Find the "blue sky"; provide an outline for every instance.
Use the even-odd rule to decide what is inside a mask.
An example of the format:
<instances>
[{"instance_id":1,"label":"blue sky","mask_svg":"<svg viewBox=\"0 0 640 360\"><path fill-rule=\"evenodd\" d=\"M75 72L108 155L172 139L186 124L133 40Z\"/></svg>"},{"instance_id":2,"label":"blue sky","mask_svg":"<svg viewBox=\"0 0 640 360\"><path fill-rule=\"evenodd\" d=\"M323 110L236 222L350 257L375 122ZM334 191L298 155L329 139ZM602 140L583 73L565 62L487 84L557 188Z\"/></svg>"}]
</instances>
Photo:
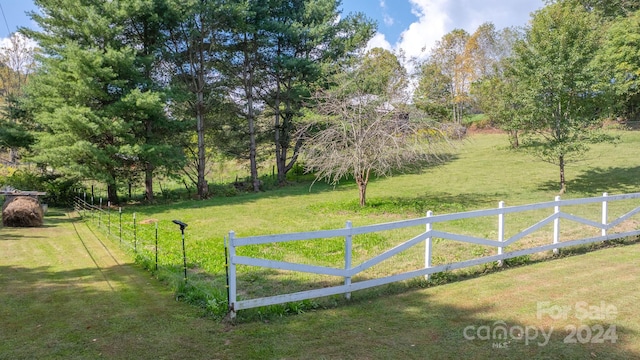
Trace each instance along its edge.
<instances>
[{"instance_id":1,"label":"blue sky","mask_svg":"<svg viewBox=\"0 0 640 360\"><path fill-rule=\"evenodd\" d=\"M32 27L32 20L24 13L27 11L37 10L32 0L0 0L0 4L4 13L4 18L0 18L0 38L7 38L9 33L8 28L11 32L15 32L19 26ZM4 22L6 17L6 23Z\"/></svg>"},{"instance_id":2,"label":"blue sky","mask_svg":"<svg viewBox=\"0 0 640 360\"><path fill-rule=\"evenodd\" d=\"M543 0L342 0L343 13L361 12L378 22L378 33L370 42L371 47L377 46L396 51L402 50L407 57L424 57L437 41L445 34L456 28L462 28L471 33L484 22L492 22L498 29L510 26L524 26L529 21L530 13L544 6ZM0 38L7 38L9 30L14 31L20 26L32 27L33 23L24 12L36 10L32 0L0 0L1 5L6 19L0 19Z\"/></svg>"},{"instance_id":3,"label":"blue sky","mask_svg":"<svg viewBox=\"0 0 640 360\"><path fill-rule=\"evenodd\" d=\"M378 33L370 42L370 47L377 46L396 51L402 50L407 57L414 57L421 58L427 55L429 51L442 36L456 28L463 29L470 33L474 32L478 26L486 22L491 22L499 29L514 26L525 26L530 18L530 14L544 6L544 0L343 0L342 8L344 14L355 12L362 12L378 22Z\"/></svg>"}]
</instances>

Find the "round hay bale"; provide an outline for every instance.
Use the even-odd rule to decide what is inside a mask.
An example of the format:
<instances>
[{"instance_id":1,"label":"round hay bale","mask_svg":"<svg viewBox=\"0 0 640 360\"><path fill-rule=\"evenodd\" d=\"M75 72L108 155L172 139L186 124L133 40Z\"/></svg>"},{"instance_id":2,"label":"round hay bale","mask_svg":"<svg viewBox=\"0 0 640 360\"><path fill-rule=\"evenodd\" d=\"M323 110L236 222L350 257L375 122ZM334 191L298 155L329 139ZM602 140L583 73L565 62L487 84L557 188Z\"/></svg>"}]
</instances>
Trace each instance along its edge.
<instances>
[{"instance_id":1,"label":"round hay bale","mask_svg":"<svg viewBox=\"0 0 640 360\"><path fill-rule=\"evenodd\" d=\"M4 226L15 227L38 227L43 225L43 211L37 199L27 196L17 196L6 200L3 206L2 213L2 221Z\"/></svg>"}]
</instances>

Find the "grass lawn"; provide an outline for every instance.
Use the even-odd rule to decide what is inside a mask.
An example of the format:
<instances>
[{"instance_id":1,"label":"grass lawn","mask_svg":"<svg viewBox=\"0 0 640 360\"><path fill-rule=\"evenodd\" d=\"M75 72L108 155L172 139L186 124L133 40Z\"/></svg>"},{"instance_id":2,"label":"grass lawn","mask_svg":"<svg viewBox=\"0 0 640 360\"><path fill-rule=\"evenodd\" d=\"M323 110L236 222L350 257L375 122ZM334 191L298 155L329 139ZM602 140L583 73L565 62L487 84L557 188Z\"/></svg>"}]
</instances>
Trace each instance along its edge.
<instances>
[{"instance_id":1,"label":"grass lawn","mask_svg":"<svg viewBox=\"0 0 640 360\"><path fill-rule=\"evenodd\" d=\"M436 287L416 289L374 297L354 293L351 303L339 307L309 311L299 314L231 325L201 317L202 310L174 300L174 296L146 272L130 262L130 258L85 224L60 212L51 212L45 219L45 227L37 229L0 228L0 359L374 359L625 359L640 358L640 312L636 309L640 298L640 244L612 247L589 253L509 269ZM481 329L495 329L504 323L514 334L503 341L485 340ZM547 343L541 335L534 339L533 328L551 335ZM519 329L528 329L530 338L519 337ZM568 336L572 327L581 330L581 335ZM555 309L568 309L565 316L556 316ZM598 335L599 329L610 330L608 336ZM591 305L594 309L585 315Z\"/></svg>"},{"instance_id":2,"label":"grass lawn","mask_svg":"<svg viewBox=\"0 0 640 360\"><path fill-rule=\"evenodd\" d=\"M544 163L526 154L509 149L506 134L476 134L463 141L447 163L419 172L372 180L368 189L368 207L358 207L358 191L353 181L346 181L334 187L321 183L301 183L262 193L198 201L183 200L175 203L145 206L130 205L123 208L125 218L130 219L135 211L139 223L157 221L160 233L160 263L180 272L182 259L179 229L170 221L177 218L189 224L186 230L187 256L192 275L206 275L208 281L221 295L225 283L223 239L231 229L239 237L344 227L347 220L352 221L354 226L392 221L422 216L429 210L439 214L497 207L499 201L505 201L506 206L551 201L558 194L558 167ZM566 171L568 192L563 198L600 196L604 192L615 194L637 192L640 175L640 158L636 155L640 144L640 131L619 132L621 144L596 144L583 161L567 164ZM337 239L335 243L323 240L319 245L297 244L247 249L263 257L326 266L328 261L342 261L342 240ZM463 260L494 253L496 249L447 241L435 241L433 265ZM415 235L407 232L354 238L354 247L360 257L354 263L370 258ZM274 284L290 283L304 286L311 279L299 277L266 281L275 274L246 271L242 286L246 295L275 294ZM477 236L496 238L496 219L452 223L450 230ZM384 265L370 271L380 273L407 270L422 259L417 247L399 262ZM537 213L528 217L508 219L507 237L549 215ZM152 249L154 226L139 225L137 230L141 241L139 249ZM550 242L550 228L520 242L530 245ZM582 235L583 230L562 224L563 238ZM631 209L611 204L609 210L612 216L618 216ZM599 221L599 207L583 210L594 214L592 220ZM637 227L640 221L634 220L626 226ZM253 289L245 289L248 283L254 285Z\"/></svg>"}]
</instances>

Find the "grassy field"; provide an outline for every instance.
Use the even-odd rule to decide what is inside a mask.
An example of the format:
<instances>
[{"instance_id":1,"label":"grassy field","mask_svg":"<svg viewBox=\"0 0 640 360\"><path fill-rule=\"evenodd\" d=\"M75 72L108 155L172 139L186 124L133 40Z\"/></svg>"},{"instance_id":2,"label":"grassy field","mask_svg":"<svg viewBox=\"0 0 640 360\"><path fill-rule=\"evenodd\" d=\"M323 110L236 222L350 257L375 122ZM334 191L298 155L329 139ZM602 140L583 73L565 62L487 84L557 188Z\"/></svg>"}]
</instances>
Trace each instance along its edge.
<instances>
[{"instance_id":1,"label":"grassy field","mask_svg":"<svg viewBox=\"0 0 640 360\"><path fill-rule=\"evenodd\" d=\"M343 227L348 219L356 226L423 216L428 209L438 214L496 207L501 200L508 206L552 200L557 193L558 168L507 148L507 138L500 134L474 135L460 145L447 163L421 172L374 180L369 187L369 207L359 209L356 186L347 180L336 187L319 184L300 183L264 193L148 206L124 205L124 219L137 214L140 250L152 248L153 223L158 223L163 269L152 276L129 265L130 254L123 254L114 234L107 240L104 218L81 223L61 213L48 215L45 229L0 229L0 285L2 292L0 358L94 358L100 354L107 358L127 358L132 352L139 358L487 358L589 358L640 358L638 327L640 320L635 312L638 245L633 244L511 269L477 268L463 274L464 280L433 288L420 281L354 293L353 301L332 298L268 310L251 310L233 327L200 318L204 310L173 302L172 288L178 286L178 297L189 299L189 290L179 288L181 265L180 231L170 220L179 219L189 224L186 233L190 279L209 284L219 308L224 294L224 260L223 237L232 229L239 236L258 235ZM587 159L567 167L569 198L638 192L640 132L622 132L620 145L596 145ZM264 256L317 264L341 259L341 245L327 240L320 245L254 249ZM543 347L514 336L509 343L464 338L466 327L495 330L503 322L512 328L553 329L553 338ZM536 316L538 303L574 308L581 303L613 305L620 314L602 320ZM407 238L411 231L354 239L360 258L368 258ZM443 263L487 254L487 249L435 241L434 263ZM245 272L243 280L256 286L256 294L276 292L283 283L299 284L313 279L299 278L271 281L273 274ZM453 230L491 238L496 219L486 222L452 223ZM385 273L402 270L420 258L410 253L401 261L376 270ZM572 326L583 331L567 340L583 341L592 332L587 344L565 344L563 340ZM514 232L540 219L535 215L509 223ZM618 340L593 335L611 329L614 324ZM616 215L628 211L611 205L610 211ZM546 233L528 242L549 241ZM434 279L440 284L455 278L445 276ZM571 235L580 235L580 230L562 228ZM163 287L156 279L173 284ZM593 208L595 221L600 210ZM294 312L299 316L278 316ZM488 269L489 275L476 277Z\"/></svg>"},{"instance_id":2,"label":"grassy field","mask_svg":"<svg viewBox=\"0 0 640 360\"><path fill-rule=\"evenodd\" d=\"M180 233L171 220L178 219L190 224L186 230L188 262L194 276L206 277L213 290L225 288L223 239L232 229L238 237L344 227L347 220L352 221L354 226L385 222L422 216L429 210L439 214L497 207L498 201L505 201L506 206L554 200L558 192L558 167L540 162L526 154L509 149L505 134L478 134L461 143L447 163L418 173L404 174L372 181L368 191L369 207L358 207L357 190L354 182L346 181L334 187L321 183L300 183L264 193L215 198L205 201L185 200L169 204L124 207L124 217L130 219L135 211L139 223L157 222L160 232L161 264L170 266L179 273L181 261ZM595 146L584 161L567 165L568 192L563 198L600 196L604 191L613 194L636 192L640 173L640 161L636 151L640 146L640 132L620 132L621 140L619 145L603 144ZM259 253L261 257L327 266L343 260L342 239L326 239L313 244L292 244L246 249L247 255ZM245 275L242 279L243 296L273 294L281 284L289 284L289 291L301 290L309 282L321 283L327 280L306 276L285 274L286 278L266 281L278 274L272 272L258 273L245 268ZM410 229L405 231L356 237L353 242L358 254L353 263L370 258L422 231L422 229ZM496 249L436 240L434 247L434 265L467 259L495 253ZM496 222L494 218L448 224L446 230L491 238L496 238ZM416 247L398 262L383 264L365 276L405 271L424 261L420 249ZM506 237L549 215L539 211L520 218L509 218ZM541 232L514 245L510 250L527 245L549 243L551 226ZM147 249L152 247L154 226L142 225L137 227L141 238L146 239L140 246ZM563 239L584 235L585 230L562 225ZM598 204L578 211L579 215L590 215L595 222L600 218ZM613 217L624 213L631 208L612 204L609 209ZM483 272L487 267L476 267L466 272ZM637 227L639 221L632 221L628 226Z\"/></svg>"},{"instance_id":3,"label":"grassy field","mask_svg":"<svg viewBox=\"0 0 640 360\"><path fill-rule=\"evenodd\" d=\"M37 229L0 228L0 359L404 359L640 359L640 313L636 310L640 295L640 245L612 247L598 251L510 269L437 287L390 292L384 296L370 297L355 293L350 305L307 311L294 316L275 317L232 325L203 317L201 309L174 300L173 294L133 263L130 258L77 218L54 212L46 216L46 227ZM494 331L501 325L510 331L506 338L486 337L486 330ZM555 309L568 309L562 317ZM571 335L574 328L581 333Z\"/></svg>"}]
</instances>

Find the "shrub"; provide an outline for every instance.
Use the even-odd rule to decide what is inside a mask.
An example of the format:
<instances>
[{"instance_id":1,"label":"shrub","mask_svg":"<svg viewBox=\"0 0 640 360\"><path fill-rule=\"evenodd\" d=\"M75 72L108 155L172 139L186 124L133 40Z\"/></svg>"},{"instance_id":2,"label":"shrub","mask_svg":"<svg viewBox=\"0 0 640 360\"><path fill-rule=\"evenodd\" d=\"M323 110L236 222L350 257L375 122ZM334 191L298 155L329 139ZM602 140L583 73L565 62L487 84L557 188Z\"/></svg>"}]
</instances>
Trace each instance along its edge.
<instances>
[{"instance_id":1,"label":"shrub","mask_svg":"<svg viewBox=\"0 0 640 360\"><path fill-rule=\"evenodd\" d=\"M75 193L75 189L80 187L78 179L74 178L68 178L61 175L49 174L39 174L33 171L17 170L9 176L0 176L0 187L5 186L10 186L16 189L27 191L37 191L46 192L47 194L43 199L44 202L54 206L68 206Z\"/></svg>"}]
</instances>

